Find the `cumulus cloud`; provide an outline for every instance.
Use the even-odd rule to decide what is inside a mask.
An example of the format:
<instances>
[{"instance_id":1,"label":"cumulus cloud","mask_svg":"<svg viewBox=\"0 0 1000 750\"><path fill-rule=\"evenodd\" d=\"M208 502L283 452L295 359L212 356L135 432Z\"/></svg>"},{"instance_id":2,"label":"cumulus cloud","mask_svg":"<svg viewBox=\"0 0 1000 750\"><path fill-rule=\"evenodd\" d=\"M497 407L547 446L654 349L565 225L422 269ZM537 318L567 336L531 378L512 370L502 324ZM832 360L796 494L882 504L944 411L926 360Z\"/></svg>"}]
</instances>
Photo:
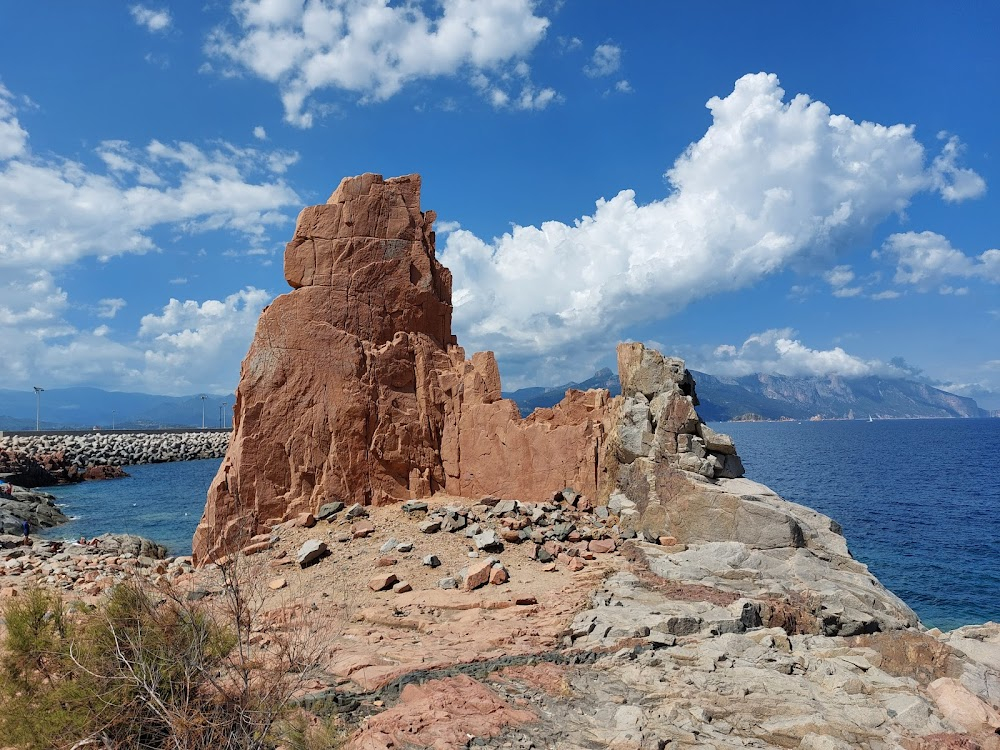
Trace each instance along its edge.
<instances>
[{"instance_id":1,"label":"cumulus cloud","mask_svg":"<svg viewBox=\"0 0 1000 750\"><path fill-rule=\"evenodd\" d=\"M90 256L109 261L117 255L161 250L153 239L153 230L166 229L176 238L207 231L229 231L258 248L268 243L270 227L292 222L285 209L303 202L279 176L298 155L244 148L220 141L207 148L188 143L166 143L155 140L140 148L124 141L105 141L94 151L99 168L49 154L32 154L26 132L0 162L0 329L3 333L5 383L27 386L43 372L47 382L60 385L101 383L106 386L174 393L193 388L232 388L260 309L272 295L250 287L221 300L171 302L159 312L146 316L132 335L102 325L85 329L72 322L77 305L57 281L64 268ZM126 304L121 297L102 298L91 311L96 317L113 319ZM13 98L5 88L0 96L0 123L17 123Z\"/></svg>"},{"instance_id":2,"label":"cumulus cloud","mask_svg":"<svg viewBox=\"0 0 1000 750\"><path fill-rule=\"evenodd\" d=\"M224 373L234 380L239 370L239 364L249 347L255 325L263 308L274 296L268 292L250 286L220 300L194 301L173 299L157 314L148 314L141 319L135 348L141 350L143 359L139 377L152 392L186 392L192 389L225 390L235 387L233 380L219 380L219 374Z\"/></svg>"},{"instance_id":3,"label":"cumulus cloud","mask_svg":"<svg viewBox=\"0 0 1000 750\"><path fill-rule=\"evenodd\" d=\"M267 134L265 128L259 125L253 129L253 136L259 140L267 140Z\"/></svg>"},{"instance_id":4,"label":"cumulus cloud","mask_svg":"<svg viewBox=\"0 0 1000 750\"><path fill-rule=\"evenodd\" d=\"M897 233L889 236L876 256L895 262L896 266L894 281L898 284L912 285L922 292L936 289L942 294L963 293L948 283L957 279L980 280L1000 285L1000 249L987 250L977 257L972 257L953 247L946 237L931 231L918 232Z\"/></svg>"},{"instance_id":5,"label":"cumulus cloud","mask_svg":"<svg viewBox=\"0 0 1000 750\"><path fill-rule=\"evenodd\" d=\"M145 28L151 33L164 32L172 25L172 18L168 10L162 9L155 9L140 5L132 5L129 10L135 23Z\"/></svg>"},{"instance_id":6,"label":"cumulus cloud","mask_svg":"<svg viewBox=\"0 0 1000 750\"><path fill-rule=\"evenodd\" d=\"M597 46L589 62L584 68L584 72L591 77L602 77L612 75L621 68L621 61L622 51L620 47L609 42Z\"/></svg>"},{"instance_id":7,"label":"cumulus cloud","mask_svg":"<svg viewBox=\"0 0 1000 750\"><path fill-rule=\"evenodd\" d=\"M936 185L945 201L954 202L980 197L986 192L986 181L971 169L959 167L958 160L965 149L957 137L943 132L938 134L938 138L946 141L941 153L933 160L932 169Z\"/></svg>"},{"instance_id":8,"label":"cumulus cloud","mask_svg":"<svg viewBox=\"0 0 1000 750\"><path fill-rule=\"evenodd\" d=\"M127 304L126 300L122 298L105 298L98 301L98 309L97 316L103 318L114 318L120 310L124 308Z\"/></svg>"},{"instance_id":9,"label":"cumulus cloud","mask_svg":"<svg viewBox=\"0 0 1000 750\"><path fill-rule=\"evenodd\" d=\"M137 331L111 336L106 324L87 331L66 323L63 316L68 306L66 295L47 273L36 273L28 289L14 283L1 285L0 324L5 330L4 348L5 382L14 387L28 387L33 384L60 386L98 383L107 388L178 395L198 390L225 391L235 388L240 362L250 344L256 320L273 295L250 286L219 300L192 301L172 299L160 310L143 317Z\"/></svg>"},{"instance_id":10,"label":"cumulus cloud","mask_svg":"<svg viewBox=\"0 0 1000 750\"><path fill-rule=\"evenodd\" d=\"M839 265L824 273L823 277L832 288L832 292L835 297L853 297L862 294L862 287L850 285L857 279L850 265Z\"/></svg>"},{"instance_id":11,"label":"cumulus cloud","mask_svg":"<svg viewBox=\"0 0 1000 750\"><path fill-rule=\"evenodd\" d=\"M125 253L142 253L157 249L149 231L164 224L186 234L225 229L259 240L269 227L290 220L280 209L302 203L294 191L278 176L298 158L297 154L277 151L267 152L220 142L207 149L185 142L169 144L154 140L142 148L123 141L104 141L94 151L106 168L98 172L76 161L52 156L35 156L24 145L0 162L0 269L64 266L91 254L105 259ZM7 107L6 123L12 122L14 112L9 97L3 100Z\"/></svg>"},{"instance_id":12,"label":"cumulus cloud","mask_svg":"<svg viewBox=\"0 0 1000 750\"><path fill-rule=\"evenodd\" d=\"M279 86L286 121L298 127L312 127L315 109L310 97L319 90L336 89L357 94L363 102L387 100L411 81L463 73L480 74L525 58L543 38L550 21L535 14L532 0L442 0L434 4L417 2L390 5L389 0L309 0L304 3L273 0L234 0L232 6L233 24L215 29L206 44L206 54ZM489 93L488 98L494 102L501 97Z\"/></svg>"},{"instance_id":13,"label":"cumulus cloud","mask_svg":"<svg viewBox=\"0 0 1000 750\"><path fill-rule=\"evenodd\" d=\"M840 347L824 350L810 348L795 338L796 332L789 328L769 330L751 335L740 346L728 345L718 346L699 368L716 375L740 376L758 372L796 376L822 376L837 375L848 378L872 375L885 375L900 377L907 375L904 371L877 360L865 360L850 354Z\"/></svg>"},{"instance_id":14,"label":"cumulus cloud","mask_svg":"<svg viewBox=\"0 0 1000 750\"><path fill-rule=\"evenodd\" d=\"M662 319L697 299L750 286L768 274L809 261L825 261L867 239L875 226L894 213L902 212L918 192L946 192L951 184L941 170L928 166L925 151L910 126L856 122L801 94L786 102L776 76L761 73L742 77L728 96L707 102L713 121L707 132L682 153L665 175L673 191L662 199L639 205L631 189L597 201L596 210L570 224L554 221L535 226L517 226L501 237L488 242L463 229L449 233L440 256L454 274L455 318L461 341L471 348L495 348L508 369L530 359L544 370L536 382L556 381L568 362L589 363L612 344L626 325Z\"/></svg>"}]
</instances>

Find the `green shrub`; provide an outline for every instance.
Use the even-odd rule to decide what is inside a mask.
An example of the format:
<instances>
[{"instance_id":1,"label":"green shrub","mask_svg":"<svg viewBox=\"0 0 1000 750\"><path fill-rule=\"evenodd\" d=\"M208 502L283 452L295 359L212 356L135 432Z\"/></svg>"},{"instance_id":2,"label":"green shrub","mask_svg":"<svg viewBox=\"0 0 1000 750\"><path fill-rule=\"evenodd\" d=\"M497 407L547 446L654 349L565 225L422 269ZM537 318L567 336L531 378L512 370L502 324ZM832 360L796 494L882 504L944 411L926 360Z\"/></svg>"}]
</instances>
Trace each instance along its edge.
<instances>
[{"instance_id":1,"label":"green shrub","mask_svg":"<svg viewBox=\"0 0 1000 750\"><path fill-rule=\"evenodd\" d=\"M28 750L63 748L90 737L115 750L264 750L274 745L268 738L286 709L287 701L311 664L300 644L279 636L270 652L250 644L261 596L254 590L259 582L242 576L245 570L224 567L224 595L215 606L189 601L172 589L153 590L134 580L116 585L102 607L69 612L58 594L36 589L2 606L7 629L0 658L0 735L6 743Z\"/></svg>"}]
</instances>

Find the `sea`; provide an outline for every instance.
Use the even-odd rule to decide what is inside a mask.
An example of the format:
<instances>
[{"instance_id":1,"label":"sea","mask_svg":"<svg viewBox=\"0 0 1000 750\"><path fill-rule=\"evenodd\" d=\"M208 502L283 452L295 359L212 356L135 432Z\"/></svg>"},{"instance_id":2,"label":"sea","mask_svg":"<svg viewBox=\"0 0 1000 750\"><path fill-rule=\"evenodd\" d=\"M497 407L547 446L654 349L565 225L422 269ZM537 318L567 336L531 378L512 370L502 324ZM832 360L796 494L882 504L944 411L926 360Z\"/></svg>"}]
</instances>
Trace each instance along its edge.
<instances>
[{"instance_id":1,"label":"sea","mask_svg":"<svg viewBox=\"0 0 1000 750\"><path fill-rule=\"evenodd\" d=\"M925 625L945 630L989 620L1000 621L1000 419L942 419L711 424L714 429L732 435L749 477L770 487L787 499L816 509L840 522L853 555L916 611ZM219 466L219 459L126 467L129 478L49 488L72 521L46 533L54 538L92 537L105 532L127 532L155 539L175 555L191 553L191 538L204 506L207 489Z\"/></svg>"}]
</instances>

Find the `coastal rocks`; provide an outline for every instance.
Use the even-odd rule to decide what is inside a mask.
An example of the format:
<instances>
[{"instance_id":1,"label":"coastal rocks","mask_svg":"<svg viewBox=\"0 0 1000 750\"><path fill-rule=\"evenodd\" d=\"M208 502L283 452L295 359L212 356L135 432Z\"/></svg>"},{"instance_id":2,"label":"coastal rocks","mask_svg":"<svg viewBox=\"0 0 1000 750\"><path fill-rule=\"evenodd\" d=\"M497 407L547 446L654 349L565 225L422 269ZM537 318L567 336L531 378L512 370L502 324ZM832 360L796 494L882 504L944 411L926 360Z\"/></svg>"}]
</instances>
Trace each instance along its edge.
<instances>
[{"instance_id":1,"label":"coastal rocks","mask_svg":"<svg viewBox=\"0 0 1000 750\"><path fill-rule=\"evenodd\" d=\"M597 497L609 408L607 391L570 392L562 403L521 420L515 403L501 398L499 371L493 353L476 353L468 361L451 332L451 273L435 259L434 212L420 210L420 177L413 175L389 179L367 174L343 180L326 204L304 208L285 254L285 276L293 291L277 298L263 313L242 369L235 407L233 440L209 492L204 515L194 537L194 556L200 562L224 555L250 523L252 534L333 501L377 505L421 499L441 490L460 497L493 496L543 501L557 488L572 486L589 497Z\"/></svg>"},{"instance_id":2,"label":"coastal rocks","mask_svg":"<svg viewBox=\"0 0 1000 750\"><path fill-rule=\"evenodd\" d=\"M127 475L120 466L222 457L229 440L229 433L210 431L192 431L188 432L112 433L62 434L54 433L27 436L9 435L0 436L0 475L9 474L9 480L24 487L38 487L94 479L119 478Z\"/></svg>"},{"instance_id":3,"label":"coastal rocks","mask_svg":"<svg viewBox=\"0 0 1000 750\"><path fill-rule=\"evenodd\" d=\"M192 567L188 558L167 558L165 548L150 540L138 536L106 534L81 543L67 543L55 540L35 540L29 547L22 546L22 536L0 536L0 587L9 597L29 587L46 586L91 596L101 594L116 583L134 575L155 582L164 577L171 579L191 573Z\"/></svg>"},{"instance_id":4,"label":"coastal rocks","mask_svg":"<svg viewBox=\"0 0 1000 750\"><path fill-rule=\"evenodd\" d=\"M32 491L18 486L11 486L12 495L0 495L0 534L22 535L23 521L28 521L30 531L34 532L42 528L49 528L60 524L68 520L55 504L55 498L50 494Z\"/></svg>"}]
</instances>

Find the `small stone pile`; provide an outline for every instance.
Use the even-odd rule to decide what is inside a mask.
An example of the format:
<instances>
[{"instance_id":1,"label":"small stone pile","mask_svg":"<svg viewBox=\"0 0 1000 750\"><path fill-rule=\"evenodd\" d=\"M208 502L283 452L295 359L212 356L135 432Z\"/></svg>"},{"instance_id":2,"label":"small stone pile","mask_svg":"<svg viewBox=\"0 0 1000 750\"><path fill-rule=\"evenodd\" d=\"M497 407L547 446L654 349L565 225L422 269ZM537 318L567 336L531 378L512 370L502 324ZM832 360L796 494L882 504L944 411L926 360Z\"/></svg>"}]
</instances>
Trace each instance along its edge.
<instances>
[{"instance_id":1,"label":"small stone pile","mask_svg":"<svg viewBox=\"0 0 1000 750\"><path fill-rule=\"evenodd\" d=\"M28 546L23 546L21 537L0 536L0 597L11 597L32 586L41 586L91 596L99 595L119 581L131 576L137 576L155 584L163 578L174 579L192 572L190 557L167 558L165 548L147 539L132 535L105 534L93 539L71 543L55 540L39 540Z\"/></svg>"}]
</instances>

